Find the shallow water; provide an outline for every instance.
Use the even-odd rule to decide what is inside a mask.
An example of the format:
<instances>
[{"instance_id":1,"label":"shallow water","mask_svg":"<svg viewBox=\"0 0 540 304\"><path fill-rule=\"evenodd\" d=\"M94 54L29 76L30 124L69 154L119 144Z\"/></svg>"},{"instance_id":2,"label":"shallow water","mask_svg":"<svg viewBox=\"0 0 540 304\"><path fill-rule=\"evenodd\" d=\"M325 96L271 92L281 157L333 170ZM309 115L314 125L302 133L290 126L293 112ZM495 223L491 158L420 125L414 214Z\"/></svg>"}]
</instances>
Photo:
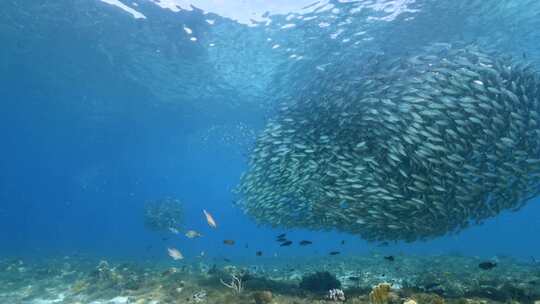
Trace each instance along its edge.
<instances>
[{"instance_id":1,"label":"shallow water","mask_svg":"<svg viewBox=\"0 0 540 304\"><path fill-rule=\"evenodd\" d=\"M419 242L369 242L325 221L324 231L261 225L242 209L246 199L236 192L261 135L271 121L283 115L283 107L340 93L345 99L358 93L348 87L385 72L389 61L400 62L435 45L443 48L469 45L520 63L529 63L533 71L540 71L539 26L540 3L536 1L421 1L407 0L290 2L280 1L168 1L64 0L49 2L5 0L0 5L0 136L0 303L193 303L193 294L204 290L203 303L254 303L255 292L272 291L274 303L312 303L324 300L326 293L300 289L301 276L324 270L336 276L349 302L367 303L373 286L386 282L392 284L392 301L400 303L412 298L419 303L472 301L532 303L540 298L539 279L540 242L535 241L540 227L540 208L536 196L514 212L507 209L461 231ZM180 201L181 216L165 226L148 222L148 205L167 199ZM231 274L246 276L244 293L236 294L218 280L229 282ZM168 248L178 248L184 259L174 260L168 255ZM202 209L212 215L218 227L209 227ZM305 210L294 215L300 224L311 212ZM496 264L492 270L478 267L484 261ZM285 232L290 247L275 238ZM184 235L189 229L200 233L192 239ZM153 221L163 221L166 215L160 214ZM313 243L301 247L302 239ZM340 124L327 129L340 131Z\"/></svg>"}]
</instances>

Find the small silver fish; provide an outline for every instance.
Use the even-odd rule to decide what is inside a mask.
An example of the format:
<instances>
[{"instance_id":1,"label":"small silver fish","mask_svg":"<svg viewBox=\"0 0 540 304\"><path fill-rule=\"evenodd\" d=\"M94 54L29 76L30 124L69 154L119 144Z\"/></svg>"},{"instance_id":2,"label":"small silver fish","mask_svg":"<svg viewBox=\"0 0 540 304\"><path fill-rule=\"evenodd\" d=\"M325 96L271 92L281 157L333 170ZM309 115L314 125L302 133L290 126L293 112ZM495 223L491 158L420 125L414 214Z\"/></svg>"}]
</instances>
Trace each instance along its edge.
<instances>
[{"instance_id":1,"label":"small silver fish","mask_svg":"<svg viewBox=\"0 0 540 304\"><path fill-rule=\"evenodd\" d=\"M168 248L168 255L175 260L180 260L184 258L182 254L178 249L174 248Z\"/></svg>"},{"instance_id":2,"label":"small silver fish","mask_svg":"<svg viewBox=\"0 0 540 304\"><path fill-rule=\"evenodd\" d=\"M217 228L217 226L216 222L210 213L209 213L204 209L203 208L203 212L206 218L208 225L213 228Z\"/></svg>"},{"instance_id":3,"label":"small silver fish","mask_svg":"<svg viewBox=\"0 0 540 304\"><path fill-rule=\"evenodd\" d=\"M186 237L191 239L194 238L202 237L202 234L194 230L188 230L185 234Z\"/></svg>"}]
</instances>

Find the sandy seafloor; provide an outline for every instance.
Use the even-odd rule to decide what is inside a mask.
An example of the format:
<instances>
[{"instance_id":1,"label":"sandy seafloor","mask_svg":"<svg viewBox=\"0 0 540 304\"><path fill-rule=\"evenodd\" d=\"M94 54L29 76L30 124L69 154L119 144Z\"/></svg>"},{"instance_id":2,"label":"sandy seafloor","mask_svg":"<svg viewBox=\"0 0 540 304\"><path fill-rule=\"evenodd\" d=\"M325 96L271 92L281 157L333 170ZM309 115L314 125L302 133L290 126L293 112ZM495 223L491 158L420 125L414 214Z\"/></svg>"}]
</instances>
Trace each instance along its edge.
<instances>
[{"instance_id":1,"label":"sandy seafloor","mask_svg":"<svg viewBox=\"0 0 540 304\"><path fill-rule=\"evenodd\" d=\"M489 270L483 270L478 265L485 260L479 258L454 255L442 256L418 256L396 255L391 262L382 255L371 255L285 258L258 257L240 261L207 258L197 259L148 261L106 260L84 257L66 257L35 260L15 259L0 259L0 303L17 304L76 303L214 303L218 304L235 303L336 303L325 298L326 292L315 292L300 288L302 277L318 271L328 271L336 276L346 297L346 303L371 303L369 295L373 287L384 282L391 284L391 291L382 303L540 303L540 265L533 261L520 261L507 257L498 257L497 266ZM239 293L223 285L220 281L231 282L231 273L241 278L245 288Z\"/></svg>"}]
</instances>

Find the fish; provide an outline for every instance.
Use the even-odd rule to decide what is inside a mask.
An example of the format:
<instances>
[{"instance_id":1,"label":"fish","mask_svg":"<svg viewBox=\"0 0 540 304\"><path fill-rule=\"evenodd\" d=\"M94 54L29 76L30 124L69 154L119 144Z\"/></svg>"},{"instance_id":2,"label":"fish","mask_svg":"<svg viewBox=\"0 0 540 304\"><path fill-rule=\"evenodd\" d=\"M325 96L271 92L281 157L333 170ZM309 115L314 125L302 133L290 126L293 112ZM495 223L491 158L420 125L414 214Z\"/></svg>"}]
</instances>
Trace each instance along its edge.
<instances>
[{"instance_id":1,"label":"fish","mask_svg":"<svg viewBox=\"0 0 540 304\"><path fill-rule=\"evenodd\" d=\"M175 260L180 260L184 258L182 254L178 249L174 248L168 248L168 255Z\"/></svg>"},{"instance_id":2,"label":"fish","mask_svg":"<svg viewBox=\"0 0 540 304\"><path fill-rule=\"evenodd\" d=\"M263 252L261 251L257 251L256 254L256 256L262 256L263 254Z\"/></svg>"},{"instance_id":3,"label":"fish","mask_svg":"<svg viewBox=\"0 0 540 304\"><path fill-rule=\"evenodd\" d=\"M190 230L186 231L185 235L186 237L191 239L193 238L197 238L202 237L202 234L194 230Z\"/></svg>"},{"instance_id":4,"label":"fish","mask_svg":"<svg viewBox=\"0 0 540 304\"><path fill-rule=\"evenodd\" d=\"M486 270L490 270L496 267L497 265L497 263L489 261L485 261L487 262L482 262L478 264L478 267L481 269Z\"/></svg>"},{"instance_id":5,"label":"fish","mask_svg":"<svg viewBox=\"0 0 540 304\"><path fill-rule=\"evenodd\" d=\"M226 239L227 240L223 240L223 243L226 245L231 245L231 246L235 244L235 241L234 240Z\"/></svg>"},{"instance_id":6,"label":"fish","mask_svg":"<svg viewBox=\"0 0 540 304\"><path fill-rule=\"evenodd\" d=\"M170 226L169 231L174 234L179 234L179 230L175 228L171 227Z\"/></svg>"},{"instance_id":7,"label":"fish","mask_svg":"<svg viewBox=\"0 0 540 304\"><path fill-rule=\"evenodd\" d=\"M427 290L431 290L436 289L436 288L441 286L441 284L439 283L433 282L423 286L424 289Z\"/></svg>"},{"instance_id":8,"label":"fish","mask_svg":"<svg viewBox=\"0 0 540 304\"><path fill-rule=\"evenodd\" d=\"M312 244L312 242L308 240L303 240L299 242L300 247L301 246L304 246Z\"/></svg>"},{"instance_id":9,"label":"fish","mask_svg":"<svg viewBox=\"0 0 540 304\"><path fill-rule=\"evenodd\" d=\"M394 256L390 255L388 256L384 256L384 259L388 261L393 262L395 260Z\"/></svg>"},{"instance_id":10,"label":"fish","mask_svg":"<svg viewBox=\"0 0 540 304\"><path fill-rule=\"evenodd\" d=\"M338 255L341 253L338 251L333 251L329 252L329 255Z\"/></svg>"},{"instance_id":11,"label":"fish","mask_svg":"<svg viewBox=\"0 0 540 304\"><path fill-rule=\"evenodd\" d=\"M281 239L286 237L286 233L283 233L278 235L277 234L276 239Z\"/></svg>"},{"instance_id":12,"label":"fish","mask_svg":"<svg viewBox=\"0 0 540 304\"><path fill-rule=\"evenodd\" d=\"M289 92L284 92L284 98L296 101L282 106L263 129L255 141L247 167L240 180L236 192L240 197L238 205L259 223L285 227L298 226L309 229L330 229L357 234L364 239L386 245L393 241L413 242L442 236L451 231L459 231L505 210L521 207L530 198L537 196L535 185L540 184L540 165L535 161L540 143L540 103L538 99L540 80L532 65L517 62L508 56L490 53L477 45L454 44L434 44L397 58L380 57L374 62L368 61L366 73L359 75L358 69L345 65L339 66L339 73L314 74L309 83L304 83ZM288 241L284 232L276 238L281 244ZM479 202L478 198L488 196L489 200Z\"/></svg>"},{"instance_id":13,"label":"fish","mask_svg":"<svg viewBox=\"0 0 540 304\"><path fill-rule=\"evenodd\" d=\"M290 246L292 243L292 241L286 241L280 244L281 247L287 246Z\"/></svg>"},{"instance_id":14,"label":"fish","mask_svg":"<svg viewBox=\"0 0 540 304\"><path fill-rule=\"evenodd\" d=\"M211 228L217 228L217 224L212 215L204 209L203 208L203 212L206 218L206 220L208 224Z\"/></svg>"}]
</instances>

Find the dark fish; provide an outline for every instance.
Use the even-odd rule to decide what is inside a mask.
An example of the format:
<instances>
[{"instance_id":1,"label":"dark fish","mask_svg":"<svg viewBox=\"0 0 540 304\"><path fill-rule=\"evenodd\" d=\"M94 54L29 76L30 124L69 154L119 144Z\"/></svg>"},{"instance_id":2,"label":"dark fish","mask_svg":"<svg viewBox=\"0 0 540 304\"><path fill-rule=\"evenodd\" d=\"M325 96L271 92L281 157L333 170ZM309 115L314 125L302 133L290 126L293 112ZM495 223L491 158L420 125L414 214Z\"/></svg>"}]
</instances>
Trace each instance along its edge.
<instances>
[{"instance_id":1,"label":"dark fish","mask_svg":"<svg viewBox=\"0 0 540 304\"><path fill-rule=\"evenodd\" d=\"M283 233L277 236L276 237L277 239L284 238L286 237L286 233Z\"/></svg>"},{"instance_id":2,"label":"dark fish","mask_svg":"<svg viewBox=\"0 0 540 304\"><path fill-rule=\"evenodd\" d=\"M395 260L394 256L390 255L391 256L384 256L384 259L388 261L393 262Z\"/></svg>"},{"instance_id":3,"label":"dark fish","mask_svg":"<svg viewBox=\"0 0 540 304\"><path fill-rule=\"evenodd\" d=\"M424 288L425 290L429 290L434 289L440 286L440 283L438 283L432 282L434 283L430 283L424 286Z\"/></svg>"},{"instance_id":4,"label":"dark fish","mask_svg":"<svg viewBox=\"0 0 540 304\"><path fill-rule=\"evenodd\" d=\"M360 280L360 278L356 276L351 276L347 278L350 280L356 282Z\"/></svg>"},{"instance_id":5,"label":"dark fish","mask_svg":"<svg viewBox=\"0 0 540 304\"><path fill-rule=\"evenodd\" d=\"M308 240L303 240L299 242L299 245L304 246L312 244L312 242Z\"/></svg>"},{"instance_id":6,"label":"dark fish","mask_svg":"<svg viewBox=\"0 0 540 304\"><path fill-rule=\"evenodd\" d=\"M332 251L328 254L331 255L337 255L341 253L338 251Z\"/></svg>"},{"instance_id":7,"label":"dark fish","mask_svg":"<svg viewBox=\"0 0 540 304\"><path fill-rule=\"evenodd\" d=\"M341 245L345 245L345 240L341 240Z\"/></svg>"},{"instance_id":8,"label":"dark fish","mask_svg":"<svg viewBox=\"0 0 540 304\"><path fill-rule=\"evenodd\" d=\"M227 258L224 258L222 259L226 262L231 262L231 260Z\"/></svg>"},{"instance_id":9,"label":"dark fish","mask_svg":"<svg viewBox=\"0 0 540 304\"><path fill-rule=\"evenodd\" d=\"M256 254L256 256L262 256L263 252L261 251L257 251Z\"/></svg>"},{"instance_id":10,"label":"dark fish","mask_svg":"<svg viewBox=\"0 0 540 304\"><path fill-rule=\"evenodd\" d=\"M235 243L235 241L233 240L225 240L222 242L226 245L234 245Z\"/></svg>"},{"instance_id":11,"label":"dark fish","mask_svg":"<svg viewBox=\"0 0 540 304\"><path fill-rule=\"evenodd\" d=\"M485 262L482 262L478 264L478 267L484 270L490 270L496 267L497 265L497 263L489 261Z\"/></svg>"},{"instance_id":12,"label":"dark fish","mask_svg":"<svg viewBox=\"0 0 540 304\"><path fill-rule=\"evenodd\" d=\"M285 238L280 238L275 240L278 242L284 242L288 240Z\"/></svg>"},{"instance_id":13,"label":"dark fish","mask_svg":"<svg viewBox=\"0 0 540 304\"><path fill-rule=\"evenodd\" d=\"M164 237L160 240L165 241L169 240L169 237Z\"/></svg>"},{"instance_id":14,"label":"dark fish","mask_svg":"<svg viewBox=\"0 0 540 304\"><path fill-rule=\"evenodd\" d=\"M389 243L385 241L381 243L377 246L381 247L385 247L389 246Z\"/></svg>"},{"instance_id":15,"label":"dark fish","mask_svg":"<svg viewBox=\"0 0 540 304\"><path fill-rule=\"evenodd\" d=\"M246 249L249 248L249 244L246 243L245 246Z\"/></svg>"},{"instance_id":16,"label":"dark fish","mask_svg":"<svg viewBox=\"0 0 540 304\"><path fill-rule=\"evenodd\" d=\"M292 243L292 241L286 241L280 244L281 247L286 246L290 246Z\"/></svg>"}]
</instances>

